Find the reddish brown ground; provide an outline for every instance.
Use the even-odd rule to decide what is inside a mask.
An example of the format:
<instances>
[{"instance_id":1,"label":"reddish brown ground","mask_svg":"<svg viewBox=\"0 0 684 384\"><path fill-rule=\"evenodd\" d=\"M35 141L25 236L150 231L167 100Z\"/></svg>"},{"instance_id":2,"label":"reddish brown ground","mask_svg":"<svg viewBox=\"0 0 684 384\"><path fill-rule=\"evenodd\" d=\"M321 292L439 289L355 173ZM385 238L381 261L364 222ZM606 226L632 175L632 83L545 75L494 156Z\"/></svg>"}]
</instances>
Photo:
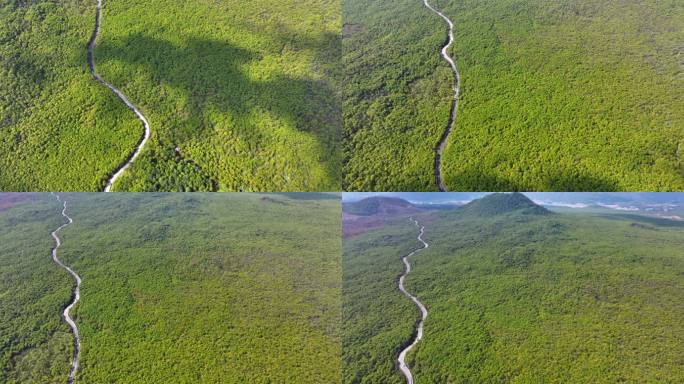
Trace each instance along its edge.
<instances>
[{"instance_id":1,"label":"reddish brown ground","mask_svg":"<svg viewBox=\"0 0 684 384\"><path fill-rule=\"evenodd\" d=\"M343 212L342 216L343 238L346 239L362 234L370 230L381 227L389 223L416 215L403 214L393 215L382 215L382 214L367 216L363 216L355 215ZM426 215L421 215L419 210L419 216L428 216Z\"/></svg>"}]
</instances>

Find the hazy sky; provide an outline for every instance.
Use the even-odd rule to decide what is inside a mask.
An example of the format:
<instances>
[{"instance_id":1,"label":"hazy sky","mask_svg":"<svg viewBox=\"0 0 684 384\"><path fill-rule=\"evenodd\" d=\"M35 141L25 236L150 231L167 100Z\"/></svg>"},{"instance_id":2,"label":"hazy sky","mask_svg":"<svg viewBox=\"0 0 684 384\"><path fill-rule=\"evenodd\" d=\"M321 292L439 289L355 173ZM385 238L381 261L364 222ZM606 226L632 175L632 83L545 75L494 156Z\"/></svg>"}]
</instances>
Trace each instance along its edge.
<instances>
[{"instance_id":1,"label":"hazy sky","mask_svg":"<svg viewBox=\"0 0 684 384\"><path fill-rule=\"evenodd\" d=\"M525 193L529 198L538 202L576 204L581 204L602 203L606 204L617 203L663 203L684 204L684 193L584 193L561 192L559 193ZM357 193L343 193L343 201L348 202L356 201L373 196L385 196L398 197L416 203L429 203L433 204L446 203L455 203L469 201L482 196L486 193L468 193L450 192L446 193L432 192L386 192L381 193L363 192Z\"/></svg>"}]
</instances>

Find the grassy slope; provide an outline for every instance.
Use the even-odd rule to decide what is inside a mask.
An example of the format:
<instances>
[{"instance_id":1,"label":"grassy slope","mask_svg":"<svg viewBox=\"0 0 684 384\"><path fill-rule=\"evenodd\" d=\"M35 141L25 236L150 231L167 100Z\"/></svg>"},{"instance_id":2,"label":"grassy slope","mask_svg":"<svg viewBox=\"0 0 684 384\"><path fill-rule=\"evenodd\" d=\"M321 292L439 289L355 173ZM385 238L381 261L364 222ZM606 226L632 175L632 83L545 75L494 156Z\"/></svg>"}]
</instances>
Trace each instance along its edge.
<instances>
[{"instance_id":1,"label":"grassy slope","mask_svg":"<svg viewBox=\"0 0 684 384\"><path fill-rule=\"evenodd\" d=\"M681 254L683 227L657 226L649 220L633 225L635 219L611 220L584 215L554 215L523 219L515 214L501 219L460 219L452 214L442 213L426 227L426 239L431 246L412 261L415 268L407 282L407 288L421 298L430 311L425 327L425 337L410 359L416 382L423 383L465 382L602 382L681 381L682 354L684 346L676 336L684 331L681 325L684 264ZM397 295L395 285L377 291L373 301L389 301ZM379 362L374 371L386 369L392 354L373 356ZM365 262L377 257L378 250L370 249L357 257ZM405 322L398 318L393 324L392 332L399 332ZM381 351L396 346L396 340L385 339ZM396 374L388 374L375 382L394 382ZM394 270L383 274L387 282L395 278ZM379 230L375 238L389 235L385 230ZM377 315L365 313L369 322ZM395 263L399 265L399 254L395 254ZM370 235L365 241L369 244L374 238ZM346 372L347 379L354 372Z\"/></svg>"},{"instance_id":2,"label":"grassy slope","mask_svg":"<svg viewBox=\"0 0 684 384\"><path fill-rule=\"evenodd\" d=\"M385 1L350 0L343 3L344 18L343 61L345 66L344 103L344 135L345 171L344 189L349 191L392 190L435 190L433 172L434 148L448 121L451 96L452 75L449 68L443 64L437 50L445 42L445 30L436 17L423 7L420 1L413 0Z\"/></svg>"},{"instance_id":3,"label":"grassy slope","mask_svg":"<svg viewBox=\"0 0 684 384\"><path fill-rule=\"evenodd\" d=\"M117 0L108 2L103 12L103 28L95 54L100 73L136 101L147 114L152 126L153 138L149 148L116 188L131 190L175 190L186 184L205 189L208 181L216 181L220 190L305 190L340 190L340 152L339 147L340 107L335 90L339 70L340 28L340 11L338 1L314 0L303 2L259 0L248 3L232 0L222 2L154 0L143 1ZM180 157L173 151L178 146Z\"/></svg>"},{"instance_id":4,"label":"grassy slope","mask_svg":"<svg viewBox=\"0 0 684 384\"><path fill-rule=\"evenodd\" d=\"M460 64L463 91L455 133L450 139L444 160L446 184L453 190L684 190L684 94L680 91L684 86L684 49L680 43L684 37L684 5L676 1L623 0L615 2L576 0L565 2L510 0L436 2L455 21L457 42L452 52Z\"/></svg>"},{"instance_id":5,"label":"grassy slope","mask_svg":"<svg viewBox=\"0 0 684 384\"><path fill-rule=\"evenodd\" d=\"M95 14L95 3L72 0L31 2L10 0L0 3L0 189L5 191L66 190L82 191L102 189L110 172L124 160L140 135L139 123L129 111L108 91L91 80L86 63L86 43L92 32Z\"/></svg>"},{"instance_id":6,"label":"grassy slope","mask_svg":"<svg viewBox=\"0 0 684 384\"><path fill-rule=\"evenodd\" d=\"M130 194L120 195L65 195L70 204L69 212L76 222L63 231L62 259L76 269L83 278L81 301L75 311L82 338L82 355L77 382L202 383L275 382L331 383L340 381L340 247L339 200L295 200L277 196L262 201L260 196L217 194ZM54 319L59 322L59 310L54 309ZM43 262L50 266L46 250ZM52 287L70 286L66 281Z\"/></svg>"},{"instance_id":7,"label":"grassy slope","mask_svg":"<svg viewBox=\"0 0 684 384\"><path fill-rule=\"evenodd\" d=\"M60 317L63 306L71 296L72 281L67 274L52 262L49 249L54 245L49 233L62 223L59 214L57 202L50 200L48 195L44 195L36 200L24 201L7 210L0 210L0 383L40 384L62 382L69 370L70 357L73 352L73 339L68 326Z\"/></svg>"}]
</instances>

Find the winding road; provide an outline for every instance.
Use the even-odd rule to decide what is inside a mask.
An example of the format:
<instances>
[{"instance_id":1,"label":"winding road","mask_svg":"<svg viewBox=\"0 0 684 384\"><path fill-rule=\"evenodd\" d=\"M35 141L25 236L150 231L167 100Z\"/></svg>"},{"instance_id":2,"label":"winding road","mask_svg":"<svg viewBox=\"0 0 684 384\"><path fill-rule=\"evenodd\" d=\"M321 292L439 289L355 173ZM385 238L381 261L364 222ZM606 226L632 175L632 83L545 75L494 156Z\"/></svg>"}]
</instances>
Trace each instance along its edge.
<instances>
[{"instance_id":1,"label":"winding road","mask_svg":"<svg viewBox=\"0 0 684 384\"><path fill-rule=\"evenodd\" d=\"M442 57L449 63L454 73L454 94L452 102L449 121L446 129L443 133L435 149L435 160L434 165L435 181L438 188L441 192L447 191L443 181L442 172L442 155L446 146L447 140L454 128L458 101L459 91L460 77L456 63L448 53L448 50L454 41L454 24L447 16L433 7L427 0L423 0L425 6L445 20L448 25L449 29L448 33L449 39L448 43L442 48L441 53Z\"/></svg>"},{"instance_id":2,"label":"winding road","mask_svg":"<svg viewBox=\"0 0 684 384\"><path fill-rule=\"evenodd\" d=\"M410 345L400 352L398 359L399 368L406 378L408 384L412 384L414 383L412 374L405 361L407 353L422 339L423 335L424 322L428 315L428 311L424 304L406 290L404 284L405 277L411 272L411 266L409 260L410 257L422 250L428 248L428 244L422 238L424 231L424 226L421 227L417 220L410 218L418 228L420 227L420 232L417 238L424 246L415 250L406 256L402 258L402 260L406 267L405 273L399 278L399 290L410 299L411 299L421 312L421 319L418 324L415 338Z\"/></svg>"},{"instance_id":3,"label":"winding road","mask_svg":"<svg viewBox=\"0 0 684 384\"><path fill-rule=\"evenodd\" d=\"M130 109L136 114L143 124L144 128L144 132L135 150L118 169L114 171L113 175L108 179L104 192L111 192L113 185L120 176L126 171L141 152L150 136L150 126L148 120L139 108L129 100L127 96L121 91L110 83L105 80L97 73L95 69L94 50L99 33L102 19L101 12L102 4L102 0L97 0L96 20L95 27L92 35L87 47L87 59L90 71L95 80L108 88Z\"/></svg>"},{"instance_id":4,"label":"winding road","mask_svg":"<svg viewBox=\"0 0 684 384\"><path fill-rule=\"evenodd\" d=\"M51 234L55 242L55 246L52 250L52 257L53 261L72 275L76 281L76 288L75 288L72 302L66 307L63 313L65 320L71 328L74 335L74 353L72 362L72 366L68 381L68 384L73 384L78 367L81 349L79 331L74 321L70 315L70 311L80 299L80 292L81 278L75 271L61 262L57 255L57 250L61 245L61 241L57 233L62 229L72 224L73 220L66 214L67 202L63 201L63 209L61 213L68 221L53 231ZM52 193L60 203L61 201L58 195Z\"/></svg>"}]
</instances>

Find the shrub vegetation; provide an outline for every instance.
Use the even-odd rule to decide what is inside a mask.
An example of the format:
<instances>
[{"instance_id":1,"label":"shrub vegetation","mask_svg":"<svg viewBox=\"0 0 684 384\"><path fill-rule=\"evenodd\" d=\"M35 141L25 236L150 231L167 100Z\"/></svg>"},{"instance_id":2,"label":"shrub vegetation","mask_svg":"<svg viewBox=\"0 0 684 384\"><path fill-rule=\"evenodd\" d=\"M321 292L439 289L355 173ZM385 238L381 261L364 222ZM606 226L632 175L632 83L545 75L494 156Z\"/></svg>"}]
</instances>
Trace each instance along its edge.
<instances>
[{"instance_id":1,"label":"shrub vegetation","mask_svg":"<svg viewBox=\"0 0 684 384\"><path fill-rule=\"evenodd\" d=\"M246 3L232 0L218 2L157 0L138 1L109 0L102 9L102 26L95 51L96 69L107 80L119 88L143 110L151 123L152 137L141 155L114 187L121 191L178 191L201 190L244 191L302 191L341 190L341 105L335 89L340 76L340 4L330 0L314 0L303 2L262 0ZM131 154L142 133L141 123L110 91L92 80L87 71L85 47L94 26L96 2L42 0L29 3L13 0L0 4L0 46L3 65L0 74L0 187L5 190L102 190L109 175Z\"/></svg>"},{"instance_id":2,"label":"shrub vegetation","mask_svg":"<svg viewBox=\"0 0 684 384\"><path fill-rule=\"evenodd\" d=\"M385 1L381 0L348 0L343 2L344 25L343 30L343 60L346 80L342 87L344 100L344 191L412 191L436 189L433 172L434 148L448 121L453 80L451 69L443 64L438 52L445 39L445 31L437 18L418 1L410 0Z\"/></svg>"},{"instance_id":3,"label":"shrub vegetation","mask_svg":"<svg viewBox=\"0 0 684 384\"><path fill-rule=\"evenodd\" d=\"M130 111L109 91L92 80L86 62L86 44L94 25L94 1L87 4L78 0L48 1L44 0L32 1L9 0L0 2L0 191L93 191L103 189L109 173L122 163L135 145L141 133L140 123Z\"/></svg>"},{"instance_id":4,"label":"shrub vegetation","mask_svg":"<svg viewBox=\"0 0 684 384\"><path fill-rule=\"evenodd\" d=\"M81 358L76 382L89 383L135 382L140 383L267 383L280 382L331 383L340 382L341 360L340 322L341 290L339 199L295 199L274 195L218 194L65 194L74 223L60 232L63 242L59 257L82 276L81 299L74 312L82 340ZM34 205L0 214L0 220L33 220L35 228L31 233L17 233L24 227L0 232L14 247L2 254L3 264L12 265L11 270L4 267L0 272L15 270L27 279L2 280L2 317L36 308L39 313L28 312L14 322L3 321L2 333L10 332L21 340L29 340L18 346L15 337L2 338L3 373L10 379L24 373L54 379L32 381L38 383L66 381L72 337L61 317L61 309L70 299L73 281L50 260L50 229L61 222L58 203L44 194L39 217ZM44 355L56 357L52 365L12 363L25 355L37 360ZM55 276L45 280L47 270Z\"/></svg>"},{"instance_id":5,"label":"shrub vegetation","mask_svg":"<svg viewBox=\"0 0 684 384\"><path fill-rule=\"evenodd\" d=\"M419 297L429 310L424 337L408 358L417 383L476 382L582 382L603 383L626 382L679 382L684 380L681 369L684 344L678 335L683 333L684 262L681 253L684 242L684 224L637 215L535 212L526 208L491 215L491 210L467 209L429 214L418 219L427 226L424 238L431 246L410 260L414 269L406 280L407 289ZM346 241L344 245L344 383L403 383L393 363L404 342L408 341L419 314L415 306L398 292L396 280L402 269L401 257L416 246L417 229L405 219Z\"/></svg>"},{"instance_id":6,"label":"shrub vegetation","mask_svg":"<svg viewBox=\"0 0 684 384\"><path fill-rule=\"evenodd\" d=\"M43 196L18 203L7 209L0 208L0 382L11 384L37 384L65 382L69 373L71 357L73 353L73 338L70 328L61 318L62 310L71 299L73 280L51 260L50 249L55 245L49 233L62 223L56 203ZM6 194L0 194L0 202L8 198Z\"/></svg>"},{"instance_id":7,"label":"shrub vegetation","mask_svg":"<svg viewBox=\"0 0 684 384\"><path fill-rule=\"evenodd\" d=\"M627 1L575 0L560 2L537 0L433 0L434 5L454 20L456 40L451 52L458 62L461 79L461 93L455 125L443 157L444 179L449 190L623 191L648 190L684 190L684 45L684 5L678 1ZM433 151L441 133L447 127L453 75L439 53L446 40L446 25L438 16L423 8L422 1L347 1L345 7L344 61L348 80L345 84L345 190L434 190Z\"/></svg>"}]
</instances>

